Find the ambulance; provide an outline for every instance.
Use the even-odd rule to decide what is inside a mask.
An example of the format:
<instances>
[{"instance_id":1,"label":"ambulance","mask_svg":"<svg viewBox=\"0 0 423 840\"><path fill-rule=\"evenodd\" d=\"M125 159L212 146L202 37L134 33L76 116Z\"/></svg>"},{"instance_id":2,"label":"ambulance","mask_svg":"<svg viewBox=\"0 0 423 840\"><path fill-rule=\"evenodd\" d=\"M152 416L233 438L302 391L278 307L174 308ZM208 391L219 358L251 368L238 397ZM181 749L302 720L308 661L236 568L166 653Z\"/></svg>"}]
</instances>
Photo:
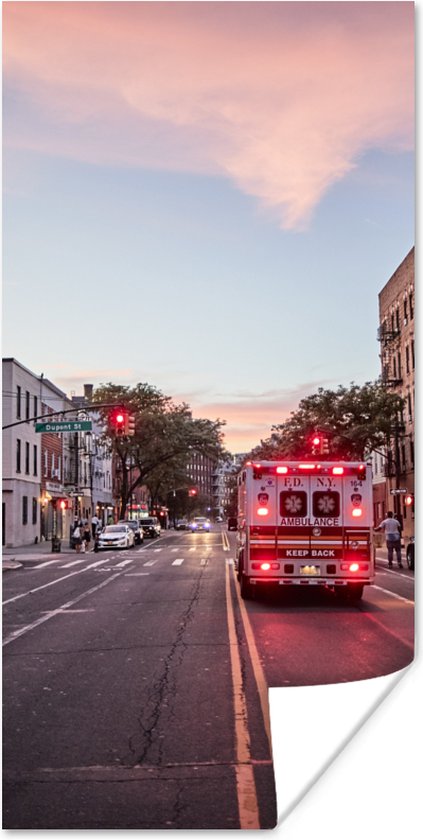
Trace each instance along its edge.
<instances>
[{"instance_id":1,"label":"ambulance","mask_svg":"<svg viewBox=\"0 0 423 840\"><path fill-rule=\"evenodd\" d=\"M364 462L322 461L280 461L248 462L238 475L238 518L237 547L235 564L242 597L247 600L264 585L329 587L340 599L349 602L358 601L362 596L364 586L374 583L372 478L370 465Z\"/></svg>"}]
</instances>

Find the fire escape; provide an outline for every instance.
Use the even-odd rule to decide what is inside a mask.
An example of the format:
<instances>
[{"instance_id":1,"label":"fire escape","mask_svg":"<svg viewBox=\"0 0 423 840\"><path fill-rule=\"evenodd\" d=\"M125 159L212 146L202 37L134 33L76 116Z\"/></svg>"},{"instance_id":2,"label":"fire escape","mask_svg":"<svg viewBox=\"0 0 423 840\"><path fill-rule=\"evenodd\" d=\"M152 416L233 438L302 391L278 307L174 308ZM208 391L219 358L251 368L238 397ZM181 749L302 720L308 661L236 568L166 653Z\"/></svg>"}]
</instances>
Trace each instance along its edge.
<instances>
[{"instance_id":1,"label":"fire escape","mask_svg":"<svg viewBox=\"0 0 423 840\"><path fill-rule=\"evenodd\" d=\"M401 356L399 316L399 309L395 314L391 313L390 326L386 319L378 329L377 336L381 348L380 355L382 372L381 377L382 384L388 389L399 389L402 384ZM388 442L385 469L385 476L388 480L391 493L396 493L401 485L400 438L404 431L403 417L398 417L392 432L392 437ZM395 512L399 513L400 508L398 496L395 495L394 504ZM392 489L391 479L395 479L394 486L396 490Z\"/></svg>"}]
</instances>

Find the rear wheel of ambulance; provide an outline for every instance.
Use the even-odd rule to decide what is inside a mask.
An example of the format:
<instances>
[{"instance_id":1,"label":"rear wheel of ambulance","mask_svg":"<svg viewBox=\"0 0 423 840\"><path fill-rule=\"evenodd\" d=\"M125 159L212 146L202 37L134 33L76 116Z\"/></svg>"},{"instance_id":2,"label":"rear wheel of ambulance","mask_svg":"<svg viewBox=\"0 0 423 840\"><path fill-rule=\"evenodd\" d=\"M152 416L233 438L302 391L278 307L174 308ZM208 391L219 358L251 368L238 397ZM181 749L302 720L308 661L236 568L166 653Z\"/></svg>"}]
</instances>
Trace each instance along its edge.
<instances>
[{"instance_id":1,"label":"rear wheel of ambulance","mask_svg":"<svg viewBox=\"0 0 423 840\"><path fill-rule=\"evenodd\" d=\"M240 582L240 587L241 597L245 600L251 599L253 596L253 589L248 577L241 571Z\"/></svg>"},{"instance_id":2,"label":"rear wheel of ambulance","mask_svg":"<svg viewBox=\"0 0 423 840\"><path fill-rule=\"evenodd\" d=\"M335 588L335 593L339 601L346 603L353 604L358 602L362 597L364 588L364 584L349 584L345 587L339 587Z\"/></svg>"}]
</instances>

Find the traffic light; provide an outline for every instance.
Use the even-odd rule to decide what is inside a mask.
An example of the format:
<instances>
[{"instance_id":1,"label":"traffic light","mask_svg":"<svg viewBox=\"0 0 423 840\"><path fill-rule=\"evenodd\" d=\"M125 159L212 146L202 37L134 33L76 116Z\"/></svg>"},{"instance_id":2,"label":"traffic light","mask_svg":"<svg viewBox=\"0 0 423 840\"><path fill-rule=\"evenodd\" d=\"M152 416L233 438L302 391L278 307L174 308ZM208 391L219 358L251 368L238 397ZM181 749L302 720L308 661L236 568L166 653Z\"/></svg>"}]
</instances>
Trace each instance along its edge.
<instances>
[{"instance_id":1,"label":"traffic light","mask_svg":"<svg viewBox=\"0 0 423 840\"><path fill-rule=\"evenodd\" d=\"M412 505L414 500L412 494L407 494L405 497L404 502L405 500L405 505L408 506Z\"/></svg>"},{"instance_id":2,"label":"traffic light","mask_svg":"<svg viewBox=\"0 0 423 840\"><path fill-rule=\"evenodd\" d=\"M111 413L109 417L109 425L112 432L118 436L121 436L125 434L125 428L127 420L127 413L122 409L114 409Z\"/></svg>"},{"instance_id":3,"label":"traffic light","mask_svg":"<svg viewBox=\"0 0 423 840\"><path fill-rule=\"evenodd\" d=\"M329 441L327 437L323 437L322 439L321 446L321 454L329 454Z\"/></svg>"},{"instance_id":4,"label":"traffic light","mask_svg":"<svg viewBox=\"0 0 423 840\"><path fill-rule=\"evenodd\" d=\"M321 450L322 440L321 436L317 433L315 433L312 438L311 441L311 451L313 455L320 453Z\"/></svg>"},{"instance_id":5,"label":"traffic light","mask_svg":"<svg viewBox=\"0 0 423 840\"><path fill-rule=\"evenodd\" d=\"M191 497L195 497L197 494L197 488L193 488L195 487L189 489L188 494Z\"/></svg>"},{"instance_id":6,"label":"traffic light","mask_svg":"<svg viewBox=\"0 0 423 840\"><path fill-rule=\"evenodd\" d=\"M69 508L70 507L70 503L68 499L60 498L62 499L57 499L56 502L58 508L63 511Z\"/></svg>"},{"instance_id":7,"label":"traffic light","mask_svg":"<svg viewBox=\"0 0 423 840\"><path fill-rule=\"evenodd\" d=\"M132 413L127 413L126 415L125 430L125 434L129 436L134 436L135 432L135 415Z\"/></svg>"}]
</instances>

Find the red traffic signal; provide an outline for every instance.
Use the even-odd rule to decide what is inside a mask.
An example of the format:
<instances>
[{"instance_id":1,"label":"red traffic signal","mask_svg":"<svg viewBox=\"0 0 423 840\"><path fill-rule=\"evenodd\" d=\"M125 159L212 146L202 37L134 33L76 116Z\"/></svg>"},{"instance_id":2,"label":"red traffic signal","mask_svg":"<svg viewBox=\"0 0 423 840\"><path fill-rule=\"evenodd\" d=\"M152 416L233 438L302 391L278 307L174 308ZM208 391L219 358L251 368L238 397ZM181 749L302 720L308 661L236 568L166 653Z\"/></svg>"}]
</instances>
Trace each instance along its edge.
<instances>
[{"instance_id":1,"label":"red traffic signal","mask_svg":"<svg viewBox=\"0 0 423 840\"><path fill-rule=\"evenodd\" d=\"M405 500L405 505L408 506L412 505L414 500L412 494L407 494L405 497L404 502Z\"/></svg>"},{"instance_id":2,"label":"red traffic signal","mask_svg":"<svg viewBox=\"0 0 423 840\"><path fill-rule=\"evenodd\" d=\"M64 510L69 509L70 505L70 501L69 500L64 498L61 498L56 500L56 504L59 509L63 511Z\"/></svg>"},{"instance_id":3,"label":"red traffic signal","mask_svg":"<svg viewBox=\"0 0 423 840\"><path fill-rule=\"evenodd\" d=\"M197 495L197 489L195 488L190 488L188 492L188 495L191 497L193 497Z\"/></svg>"},{"instance_id":4,"label":"red traffic signal","mask_svg":"<svg viewBox=\"0 0 423 840\"><path fill-rule=\"evenodd\" d=\"M114 409L111 413L109 417L109 424L110 428L115 434L120 436L125 434L125 427L127 420L127 412L121 409Z\"/></svg>"}]
</instances>

